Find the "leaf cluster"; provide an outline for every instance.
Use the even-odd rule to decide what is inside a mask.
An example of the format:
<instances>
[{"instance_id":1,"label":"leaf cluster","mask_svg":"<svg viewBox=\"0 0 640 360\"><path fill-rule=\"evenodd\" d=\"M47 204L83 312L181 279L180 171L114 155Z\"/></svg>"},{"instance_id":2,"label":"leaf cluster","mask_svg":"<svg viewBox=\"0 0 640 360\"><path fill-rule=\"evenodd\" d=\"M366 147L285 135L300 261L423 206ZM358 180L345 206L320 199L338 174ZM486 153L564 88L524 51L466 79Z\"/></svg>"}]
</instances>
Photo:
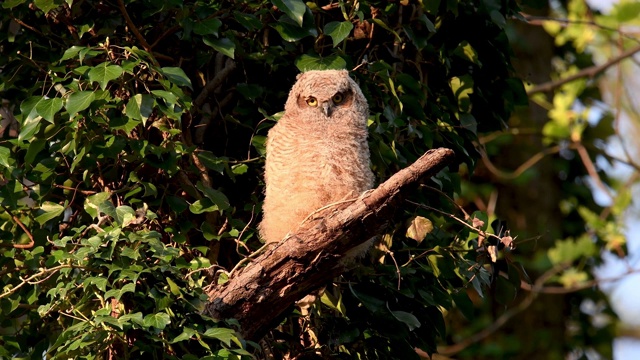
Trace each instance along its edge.
<instances>
[{"instance_id":1,"label":"leaf cluster","mask_svg":"<svg viewBox=\"0 0 640 360\"><path fill-rule=\"evenodd\" d=\"M501 129L515 106L526 101L520 80L513 78L504 21L518 11L514 2L431 1L422 3L369 1L305 2L299 0L249 1L39 1L13 0L3 2L0 23L0 92L4 108L19 124L18 136L0 139L0 272L2 276L0 357L46 353L51 358L95 358L106 357L237 358L250 355L253 343L242 340L233 321L218 322L200 315L208 287L223 282L237 263L261 246L256 230L262 195L261 178L266 131L277 119L298 70L351 68L372 108L369 123L372 166L381 180L435 146L450 147L458 154L458 162L472 169L479 157L474 145L478 132ZM430 185L438 189L416 192L416 199L431 208L408 206L395 232L386 235L375 260L331 286L314 318L327 355L349 358L416 358L415 346L434 353L437 339L445 336L443 311L456 306L473 316L466 290L469 285L480 291L491 282L483 261L477 260L478 232L430 209L456 212L450 199L461 190L456 166L439 174ZM431 220L434 230L405 236L405 221L420 215ZM296 353L293 342L287 341L276 353ZM295 319L288 318L278 335Z\"/></svg>"}]
</instances>

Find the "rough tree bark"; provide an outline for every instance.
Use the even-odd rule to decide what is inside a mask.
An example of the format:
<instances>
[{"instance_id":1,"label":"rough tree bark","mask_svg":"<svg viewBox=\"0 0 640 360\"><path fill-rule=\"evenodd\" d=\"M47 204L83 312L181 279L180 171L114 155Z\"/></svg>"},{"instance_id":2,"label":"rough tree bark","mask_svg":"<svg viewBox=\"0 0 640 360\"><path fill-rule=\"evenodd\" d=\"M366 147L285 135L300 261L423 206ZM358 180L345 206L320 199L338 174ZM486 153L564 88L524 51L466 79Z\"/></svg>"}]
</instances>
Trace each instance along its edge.
<instances>
[{"instance_id":1,"label":"rough tree bark","mask_svg":"<svg viewBox=\"0 0 640 360\"><path fill-rule=\"evenodd\" d=\"M316 213L308 218L297 232L259 255L245 267L238 270L224 285L215 287L209 294L209 301L203 313L217 319L235 318L240 324L244 338L258 341L278 318L298 300L344 271L344 267L340 261L348 251L381 233L401 203L420 182L436 174L455 157L451 149L440 148L429 151L411 165L397 173L378 187L351 201L341 203Z\"/></svg>"}]
</instances>

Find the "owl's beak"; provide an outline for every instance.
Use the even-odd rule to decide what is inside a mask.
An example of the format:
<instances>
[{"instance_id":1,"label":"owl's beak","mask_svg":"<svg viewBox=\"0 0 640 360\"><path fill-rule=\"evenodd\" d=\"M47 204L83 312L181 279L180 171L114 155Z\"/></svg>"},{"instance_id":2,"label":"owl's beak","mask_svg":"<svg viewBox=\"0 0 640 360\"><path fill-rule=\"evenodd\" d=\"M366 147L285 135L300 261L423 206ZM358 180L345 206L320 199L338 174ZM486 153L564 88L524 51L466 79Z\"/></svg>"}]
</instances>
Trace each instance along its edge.
<instances>
[{"instance_id":1,"label":"owl's beak","mask_svg":"<svg viewBox=\"0 0 640 360\"><path fill-rule=\"evenodd\" d=\"M322 110L325 116L329 117L331 112L331 107L329 102L323 102L322 105Z\"/></svg>"}]
</instances>

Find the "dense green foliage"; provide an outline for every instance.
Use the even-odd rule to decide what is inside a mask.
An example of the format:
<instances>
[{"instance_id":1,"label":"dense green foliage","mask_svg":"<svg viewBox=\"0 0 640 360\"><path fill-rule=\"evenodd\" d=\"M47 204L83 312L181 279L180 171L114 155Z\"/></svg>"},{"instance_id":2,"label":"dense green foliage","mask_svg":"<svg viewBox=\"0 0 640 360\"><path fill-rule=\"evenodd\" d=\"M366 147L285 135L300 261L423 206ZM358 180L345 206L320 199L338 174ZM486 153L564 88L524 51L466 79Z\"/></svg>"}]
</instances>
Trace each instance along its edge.
<instances>
[{"instance_id":1,"label":"dense green foliage","mask_svg":"<svg viewBox=\"0 0 640 360\"><path fill-rule=\"evenodd\" d=\"M508 277L492 277L491 256L478 250L478 230L503 235L505 229L480 212L465 218L452 199L463 194L461 175L475 168L481 155L476 149L479 132L502 130L515 107L527 102L521 81L513 77L505 20L518 15L515 2L426 1L421 4L378 1L303 2L299 0L163 2L147 1L42 1L10 0L3 2L0 23L0 96L9 101L2 105L18 121L20 134L0 139L0 272L3 280L0 295L0 357L46 355L52 358L154 357L193 358L236 358L262 354L259 345L242 339L233 320L218 322L200 315L208 287L223 283L239 261L262 246L256 231L262 196L262 170L266 133L276 120L299 70L341 68L350 69L370 103L370 142L373 168L380 182L433 147L447 147L456 151L458 163L439 174L419 192L396 221L378 249L362 267L331 285L312 315L312 327L327 358L417 358L416 347L431 354L446 335L444 313L457 308L469 319L475 316L469 293L482 295L490 287L501 304L509 304L526 276L519 262L503 260ZM298 323L295 313L267 338L267 347L279 357L286 353L299 354ZM558 263L576 260L582 253L565 260L560 250Z\"/></svg>"}]
</instances>

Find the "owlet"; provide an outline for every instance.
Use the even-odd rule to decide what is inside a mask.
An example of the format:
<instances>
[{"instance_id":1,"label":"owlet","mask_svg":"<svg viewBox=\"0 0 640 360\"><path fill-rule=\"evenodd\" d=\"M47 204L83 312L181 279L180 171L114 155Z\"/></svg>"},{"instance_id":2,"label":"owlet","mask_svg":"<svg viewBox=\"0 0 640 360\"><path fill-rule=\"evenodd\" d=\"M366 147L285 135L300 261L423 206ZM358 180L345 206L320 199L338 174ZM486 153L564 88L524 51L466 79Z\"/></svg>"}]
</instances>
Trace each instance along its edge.
<instances>
[{"instance_id":1,"label":"owlet","mask_svg":"<svg viewBox=\"0 0 640 360\"><path fill-rule=\"evenodd\" d=\"M343 200L356 197L373 186L373 174L370 168L370 156L367 137L368 104L359 87L349 76L347 70L327 70L323 71L310 71L300 74L290 92L286 102L284 115L269 132L266 147L265 181L266 185L265 198L263 205L263 219L259 227L262 238L267 242L279 242L288 234L296 231L305 218L321 207Z\"/></svg>"}]
</instances>

